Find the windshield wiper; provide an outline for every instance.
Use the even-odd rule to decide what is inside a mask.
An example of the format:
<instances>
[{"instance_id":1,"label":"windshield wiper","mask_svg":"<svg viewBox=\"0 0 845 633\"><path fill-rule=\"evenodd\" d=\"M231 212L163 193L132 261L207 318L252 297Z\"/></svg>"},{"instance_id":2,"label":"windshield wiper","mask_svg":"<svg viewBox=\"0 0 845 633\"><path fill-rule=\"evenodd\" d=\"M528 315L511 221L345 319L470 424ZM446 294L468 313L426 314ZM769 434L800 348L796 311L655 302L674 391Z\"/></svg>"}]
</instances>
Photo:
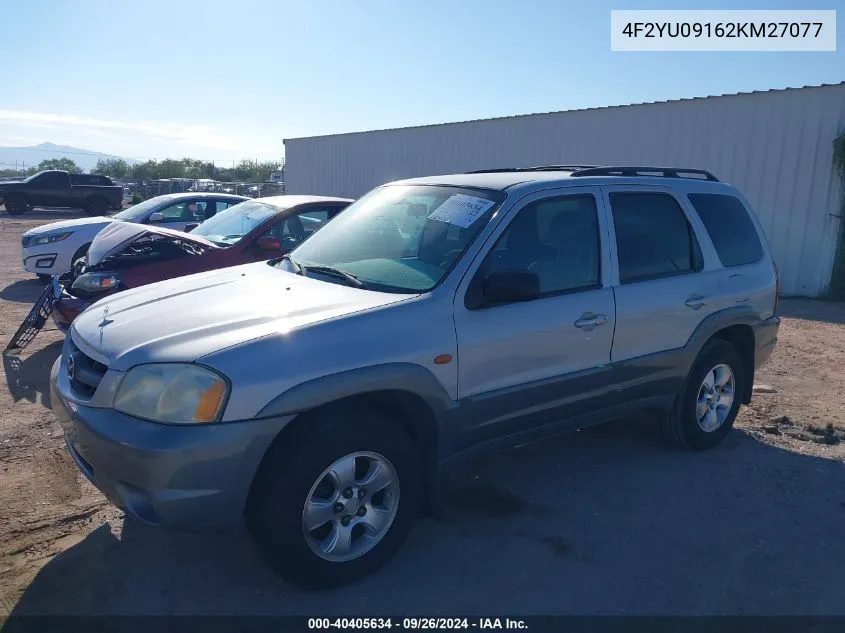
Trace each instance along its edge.
<instances>
[{"instance_id":1,"label":"windshield wiper","mask_svg":"<svg viewBox=\"0 0 845 633\"><path fill-rule=\"evenodd\" d=\"M287 254L280 258L276 263L283 261L287 261L291 264L294 273L300 275L304 275L304 271L303 266L296 261Z\"/></svg>"},{"instance_id":2,"label":"windshield wiper","mask_svg":"<svg viewBox=\"0 0 845 633\"><path fill-rule=\"evenodd\" d=\"M366 284L354 275L342 270L328 266L311 265L307 266L298 265L305 275L308 272L315 272L343 279L350 285L359 288L365 289L367 288Z\"/></svg>"}]
</instances>

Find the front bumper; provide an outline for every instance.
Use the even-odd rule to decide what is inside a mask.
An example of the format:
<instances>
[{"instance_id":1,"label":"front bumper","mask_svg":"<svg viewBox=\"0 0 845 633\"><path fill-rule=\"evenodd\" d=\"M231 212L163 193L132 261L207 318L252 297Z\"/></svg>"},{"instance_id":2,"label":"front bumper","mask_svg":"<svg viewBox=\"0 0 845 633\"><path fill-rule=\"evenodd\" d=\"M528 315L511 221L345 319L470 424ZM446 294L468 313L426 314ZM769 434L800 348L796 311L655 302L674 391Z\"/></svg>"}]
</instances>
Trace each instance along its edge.
<instances>
[{"instance_id":1,"label":"front bumper","mask_svg":"<svg viewBox=\"0 0 845 633\"><path fill-rule=\"evenodd\" d=\"M755 365L755 370L764 364L770 357L777 343L777 338L780 322L780 316L773 316L768 319L762 321L752 326L755 340L755 353L754 357Z\"/></svg>"},{"instance_id":2,"label":"front bumper","mask_svg":"<svg viewBox=\"0 0 845 633\"><path fill-rule=\"evenodd\" d=\"M31 249L24 249L23 254L23 266L26 271L31 273L49 275L66 273L68 270L60 270L63 266L58 253L46 251L42 252L35 252Z\"/></svg>"},{"instance_id":3,"label":"front bumper","mask_svg":"<svg viewBox=\"0 0 845 633\"><path fill-rule=\"evenodd\" d=\"M146 523L171 527L192 529L236 525L241 520L253 477L268 447L278 433L291 420L290 416L238 422L180 426L153 423L122 414L112 409L87 405L72 394L63 353L51 370L51 398L53 410L63 429L70 454L80 471L114 504Z\"/></svg>"}]
</instances>

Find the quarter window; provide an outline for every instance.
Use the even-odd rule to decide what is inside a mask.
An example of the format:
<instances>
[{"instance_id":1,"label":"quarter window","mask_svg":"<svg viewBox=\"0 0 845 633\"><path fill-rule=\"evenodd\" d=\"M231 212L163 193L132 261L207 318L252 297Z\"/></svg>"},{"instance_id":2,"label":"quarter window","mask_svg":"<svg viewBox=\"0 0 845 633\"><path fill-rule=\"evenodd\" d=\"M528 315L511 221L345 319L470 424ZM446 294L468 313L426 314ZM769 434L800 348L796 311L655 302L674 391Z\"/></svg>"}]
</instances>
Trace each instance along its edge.
<instances>
[{"instance_id":1,"label":"quarter window","mask_svg":"<svg viewBox=\"0 0 845 633\"><path fill-rule=\"evenodd\" d=\"M646 192L614 192L609 195L616 236L620 283L626 283L690 273L702 269L700 250L694 233L677 201L669 194Z\"/></svg>"},{"instance_id":2,"label":"quarter window","mask_svg":"<svg viewBox=\"0 0 845 633\"><path fill-rule=\"evenodd\" d=\"M734 196L723 194L688 194L690 201L704 224L723 266L728 267L739 266L759 261L763 255L763 248L757 231L743 203Z\"/></svg>"},{"instance_id":3,"label":"quarter window","mask_svg":"<svg viewBox=\"0 0 845 633\"><path fill-rule=\"evenodd\" d=\"M596 202L591 194L549 198L534 202L520 210L488 254L479 271L483 279L495 272L507 270L525 270L536 273L540 281L541 297L598 287L600 280L600 244Z\"/></svg>"}]
</instances>

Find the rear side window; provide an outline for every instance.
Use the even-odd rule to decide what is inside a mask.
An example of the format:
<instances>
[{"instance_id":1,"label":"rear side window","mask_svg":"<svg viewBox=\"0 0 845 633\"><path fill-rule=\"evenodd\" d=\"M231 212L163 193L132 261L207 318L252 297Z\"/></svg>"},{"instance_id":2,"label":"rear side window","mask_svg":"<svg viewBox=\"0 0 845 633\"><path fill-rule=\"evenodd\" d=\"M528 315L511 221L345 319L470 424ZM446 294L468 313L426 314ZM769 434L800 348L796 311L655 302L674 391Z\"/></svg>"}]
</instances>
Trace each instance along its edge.
<instances>
[{"instance_id":1,"label":"rear side window","mask_svg":"<svg viewBox=\"0 0 845 633\"><path fill-rule=\"evenodd\" d=\"M99 175L77 174L70 174L70 180L72 185L85 185L108 186L112 186L112 181L107 177Z\"/></svg>"},{"instance_id":2,"label":"rear side window","mask_svg":"<svg viewBox=\"0 0 845 633\"><path fill-rule=\"evenodd\" d=\"M689 199L702 221L711 239L723 266L728 267L739 266L759 261L763 255L763 250L758 233L742 202L734 196L722 194L688 194Z\"/></svg>"},{"instance_id":3,"label":"rear side window","mask_svg":"<svg viewBox=\"0 0 845 633\"><path fill-rule=\"evenodd\" d=\"M701 270L701 254L695 235L677 201L669 194L646 192L614 192L609 195L616 234L620 282L627 283L677 275Z\"/></svg>"}]
</instances>

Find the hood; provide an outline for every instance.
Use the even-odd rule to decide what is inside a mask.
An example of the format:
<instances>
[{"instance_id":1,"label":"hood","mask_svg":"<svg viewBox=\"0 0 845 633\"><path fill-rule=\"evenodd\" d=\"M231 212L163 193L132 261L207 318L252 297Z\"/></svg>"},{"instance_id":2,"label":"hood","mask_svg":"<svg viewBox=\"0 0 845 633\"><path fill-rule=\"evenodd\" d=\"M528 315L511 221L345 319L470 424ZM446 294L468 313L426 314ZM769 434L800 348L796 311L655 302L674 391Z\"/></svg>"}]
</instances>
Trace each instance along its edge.
<instances>
[{"instance_id":1,"label":"hood","mask_svg":"<svg viewBox=\"0 0 845 633\"><path fill-rule=\"evenodd\" d=\"M0 182L0 191L10 188L18 186L25 183L21 180L8 180Z\"/></svg>"},{"instance_id":2,"label":"hood","mask_svg":"<svg viewBox=\"0 0 845 633\"><path fill-rule=\"evenodd\" d=\"M402 301L416 295L382 293L354 288L288 273L261 262L197 274L147 285L113 295L95 303L74 320L71 333L76 344L91 356L115 370L124 371L137 364L149 362L189 362L217 351L267 335L282 335L317 322Z\"/></svg>"},{"instance_id":3,"label":"hood","mask_svg":"<svg viewBox=\"0 0 845 633\"><path fill-rule=\"evenodd\" d=\"M147 235L161 235L175 237L181 240L195 243L206 247L219 248L213 243L200 236L173 229L113 220L108 227L98 233L92 242L88 252L86 265L90 267L99 263L108 256L117 252L140 237Z\"/></svg>"},{"instance_id":4,"label":"hood","mask_svg":"<svg viewBox=\"0 0 845 633\"><path fill-rule=\"evenodd\" d=\"M41 235L55 232L63 230L73 230L85 226L99 225L104 227L116 221L106 216L97 216L95 217L88 217L54 222L39 226L29 230L24 233L25 236Z\"/></svg>"}]
</instances>

